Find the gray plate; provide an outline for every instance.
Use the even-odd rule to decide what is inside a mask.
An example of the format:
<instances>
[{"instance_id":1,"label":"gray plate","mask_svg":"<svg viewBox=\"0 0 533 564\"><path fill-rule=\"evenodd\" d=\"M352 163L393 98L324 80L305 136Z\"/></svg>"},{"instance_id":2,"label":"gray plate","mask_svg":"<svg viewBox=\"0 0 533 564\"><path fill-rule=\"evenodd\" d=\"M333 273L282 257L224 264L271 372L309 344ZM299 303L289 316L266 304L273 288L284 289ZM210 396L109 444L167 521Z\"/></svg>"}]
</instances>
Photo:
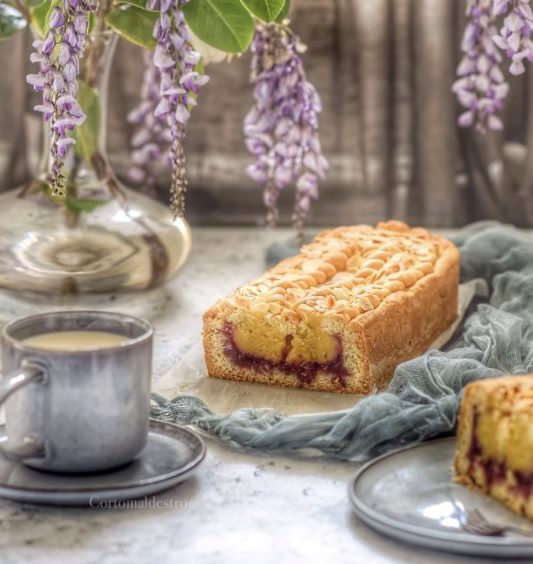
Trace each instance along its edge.
<instances>
[{"instance_id":1,"label":"gray plate","mask_svg":"<svg viewBox=\"0 0 533 564\"><path fill-rule=\"evenodd\" d=\"M129 464L114 471L81 475L62 475L38 471L6 458L0 454L0 497L31 503L59 505L94 505L103 501L131 499L147 496L171 487L191 476L205 457L206 448L202 439L189 430L174 425L151 420L148 441L146 446L137 459Z\"/></svg>"},{"instance_id":2,"label":"gray plate","mask_svg":"<svg viewBox=\"0 0 533 564\"><path fill-rule=\"evenodd\" d=\"M392 452L369 462L359 470L349 488L349 493L354 510L358 517L373 528L391 537L435 549L470 555L508 558L512 557L533 559L533 539L516 535L500 537L489 537L466 533L461 528L458 517L461 506L470 510L476 508L491 522L513 524L533 532L533 523L516 515L489 497L452 482L452 464L455 447L455 437L420 444Z\"/></svg>"}]
</instances>

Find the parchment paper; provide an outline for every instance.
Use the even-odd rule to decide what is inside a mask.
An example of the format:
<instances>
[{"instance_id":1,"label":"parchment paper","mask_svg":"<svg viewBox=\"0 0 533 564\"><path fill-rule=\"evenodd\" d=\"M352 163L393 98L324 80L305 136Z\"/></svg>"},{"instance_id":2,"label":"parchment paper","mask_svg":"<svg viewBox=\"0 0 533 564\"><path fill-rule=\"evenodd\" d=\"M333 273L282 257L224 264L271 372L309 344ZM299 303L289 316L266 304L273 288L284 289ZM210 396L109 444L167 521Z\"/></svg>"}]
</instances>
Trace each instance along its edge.
<instances>
[{"instance_id":1,"label":"parchment paper","mask_svg":"<svg viewBox=\"0 0 533 564\"><path fill-rule=\"evenodd\" d=\"M283 413L290 414L335 411L351 407L361 396L350 394L337 394L298 389L276 387L267 385L220 380L208 377L203 354L200 335L197 342L182 358L178 365L160 378L154 387L154 391L169 399L179 394L190 394L197 395L206 402L214 412L224 413L245 407L261 407L272 408ZM440 349L447 343L463 320L466 310L475 296L488 296L487 282L479 278L460 285L458 300L458 315L455 322L433 342L429 349Z\"/></svg>"}]
</instances>

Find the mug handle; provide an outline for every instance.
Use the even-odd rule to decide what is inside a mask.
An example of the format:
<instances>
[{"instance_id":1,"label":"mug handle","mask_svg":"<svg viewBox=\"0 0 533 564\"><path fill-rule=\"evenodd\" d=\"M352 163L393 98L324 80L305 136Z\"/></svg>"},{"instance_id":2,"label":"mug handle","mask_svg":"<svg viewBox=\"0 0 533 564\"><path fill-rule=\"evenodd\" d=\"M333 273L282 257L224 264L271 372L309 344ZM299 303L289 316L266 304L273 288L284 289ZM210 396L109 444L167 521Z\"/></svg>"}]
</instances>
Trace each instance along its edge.
<instances>
[{"instance_id":1,"label":"mug handle","mask_svg":"<svg viewBox=\"0 0 533 564\"><path fill-rule=\"evenodd\" d=\"M45 370L39 365L26 361L17 369L0 380L0 406L16 391L34 382L45 382ZM33 437L29 436L25 437L21 443L8 449L3 446L8 442L8 438L5 434L0 436L0 450L9 458L21 460L29 458L43 458L45 455L44 443Z\"/></svg>"}]
</instances>

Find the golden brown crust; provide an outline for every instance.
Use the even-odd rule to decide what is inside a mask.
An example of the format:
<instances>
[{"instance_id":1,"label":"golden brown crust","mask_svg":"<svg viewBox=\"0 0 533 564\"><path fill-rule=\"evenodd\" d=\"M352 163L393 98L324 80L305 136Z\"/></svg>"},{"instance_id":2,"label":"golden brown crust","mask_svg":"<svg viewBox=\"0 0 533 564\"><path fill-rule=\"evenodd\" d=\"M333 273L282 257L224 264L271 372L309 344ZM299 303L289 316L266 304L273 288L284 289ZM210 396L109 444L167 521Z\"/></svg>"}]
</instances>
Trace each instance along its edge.
<instances>
[{"instance_id":1,"label":"golden brown crust","mask_svg":"<svg viewBox=\"0 0 533 564\"><path fill-rule=\"evenodd\" d=\"M526 374L524 375L507 375L503 377L487 378L472 382L465 387L464 394L472 397L478 395L482 389L484 394L490 393L494 393L499 389L503 399L509 406L514 403L517 398L526 398L529 402L530 395L530 391L533 387L533 375Z\"/></svg>"},{"instance_id":2,"label":"golden brown crust","mask_svg":"<svg viewBox=\"0 0 533 564\"><path fill-rule=\"evenodd\" d=\"M260 277L246 284L224 299L218 302L204 314L204 347L209 375L218 378L269 383L335 392L367 393L386 384L398 364L423 352L440 333L451 324L456 315L459 268L459 255L453 244L420 228L411 229L399 222L387 222L374 228L367 226L344 227L323 232L297 256L286 259ZM331 374L319 371L313 379L304 382L290 371L274 366L267 371L236 365L224 356L224 327L227 322L267 327L273 339L278 335L277 348L273 345L269 352L274 360L286 353L283 338L296 333L304 326L313 328L306 333L311 348L318 347L332 334L339 339L350 374L345 378L332 379ZM260 336L254 342L248 334L251 344L256 347Z\"/></svg>"},{"instance_id":3,"label":"golden brown crust","mask_svg":"<svg viewBox=\"0 0 533 564\"><path fill-rule=\"evenodd\" d=\"M477 381L470 384L465 388L458 421L456 451L454 461L455 481L488 494L503 503L517 513L533 519L533 376L512 376Z\"/></svg>"},{"instance_id":4,"label":"golden brown crust","mask_svg":"<svg viewBox=\"0 0 533 564\"><path fill-rule=\"evenodd\" d=\"M364 321L364 332L368 347L368 353L376 386L381 389L387 382L398 364L423 353L427 348L454 320L457 314L457 291L459 275L459 266L458 255L452 252L444 253L435 266L435 271L421 279L411 288L385 300L381 307L369 313Z\"/></svg>"}]
</instances>

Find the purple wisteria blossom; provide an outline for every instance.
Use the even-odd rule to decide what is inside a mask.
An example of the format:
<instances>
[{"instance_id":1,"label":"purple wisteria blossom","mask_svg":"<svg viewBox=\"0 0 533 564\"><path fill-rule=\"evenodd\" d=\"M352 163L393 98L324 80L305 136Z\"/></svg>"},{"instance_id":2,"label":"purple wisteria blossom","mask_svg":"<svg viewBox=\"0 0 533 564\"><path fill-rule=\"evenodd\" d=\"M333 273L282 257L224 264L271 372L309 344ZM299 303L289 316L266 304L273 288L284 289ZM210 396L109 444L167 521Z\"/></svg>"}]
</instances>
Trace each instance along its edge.
<instances>
[{"instance_id":1,"label":"purple wisteria blossom","mask_svg":"<svg viewBox=\"0 0 533 564\"><path fill-rule=\"evenodd\" d=\"M497 16L507 15L503 21L503 26L500 28L499 33L493 36L493 40L496 45L505 52L507 56L512 62L509 69L512 75L518 75L525 72L525 67L523 62L526 58L529 62L533 62L533 42L531 38L533 31L533 13L530 4L530 0L495 0L493 7L493 14Z\"/></svg>"},{"instance_id":2,"label":"purple wisteria blossom","mask_svg":"<svg viewBox=\"0 0 533 564\"><path fill-rule=\"evenodd\" d=\"M196 99L201 87L207 83L209 79L195 70L201 58L200 54L192 48L184 17L181 8L189 0L148 0L147 8L161 11L153 30L157 43L152 60L159 73L159 101L154 112L157 118L166 120L170 131L170 142L169 159L172 165L171 208L175 215L182 216L184 209L184 198L187 185L183 145L191 108L196 105Z\"/></svg>"},{"instance_id":3,"label":"purple wisteria blossom","mask_svg":"<svg viewBox=\"0 0 533 564\"><path fill-rule=\"evenodd\" d=\"M128 116L128 121L136 125L136 130L131 140L133 166L129 172L130 179L137 183L143 183L148 190L153 190L155 186L157 165L161 162L163 154L167 152L171 138L166 118L155 115L155 110L160 101L160 73L153 61L153 53L146 50L143 54L145 67L141 92L141 100L138 106L131 111Z\"/></svg>"},{"instance_id":4,"label":"purple wisteria blossom","mask_svg":"<svg viewBox=\"0 0 533 564\"><path fill-rule=\"evenodd\" d=\"M49 32L43 40L36 40L33 44L35 51L31 56L31 61L39 64L39 73L27 75L27 81L36 90L42 93L42 103L36 106L35 110L43 113L45 120L50 122L51 151L50 158L50 185L54 196L65 197L63 166L64 159L74 140L69 134L75 127L83 123L85 116L76 99L78 92L77 77L79 73L80 58L84 51L88 27L88 13L96 10L98 0L60 0L49 15Z\"/></svg>"},{"instance_id":5,"label":"purple wisteria blossom","mask_svg":"<svg viewBox=\"0 0 533 564\"><path fill-rule=\"evenodd\" d=\"M488 129L501 129L503 125L500 118L496 114L503 106L503 102L508 93L509 87L500 68L502 57L492 38L497 34L491 0L469 0L466 13L469 20L465 29L461 45L464 55L457 69L458 78L451 89L456 93L459 102L466 110L459 116L458 123L460 127L468 127L473 125L481 131Z\"/></svg>"},{"instance_id":6,"label":"purple wisteria blossom","mask_svg":"<svg viewBox=\"0 0 533 564\"><path fill-rule=\"evenodd\" d=\"M322 153L319 139L317 114L321 111L321 101L316 89L306 79L300 54L304 49L298 37L285 26L277 24L258 25L252 44L252 79L255 83L254 92L255 105L245 118L244 129L247 147L256 159L247 169L248 174L264 187L264 199L269 224L274 225L278 218L277 204L280 192L290 184L296 183L296 194L293 221L298 230L302 230L304 220L310 208L311 200L318 199L318 179L324 177L328 164Z\"/></svg>"}]
</instances>

